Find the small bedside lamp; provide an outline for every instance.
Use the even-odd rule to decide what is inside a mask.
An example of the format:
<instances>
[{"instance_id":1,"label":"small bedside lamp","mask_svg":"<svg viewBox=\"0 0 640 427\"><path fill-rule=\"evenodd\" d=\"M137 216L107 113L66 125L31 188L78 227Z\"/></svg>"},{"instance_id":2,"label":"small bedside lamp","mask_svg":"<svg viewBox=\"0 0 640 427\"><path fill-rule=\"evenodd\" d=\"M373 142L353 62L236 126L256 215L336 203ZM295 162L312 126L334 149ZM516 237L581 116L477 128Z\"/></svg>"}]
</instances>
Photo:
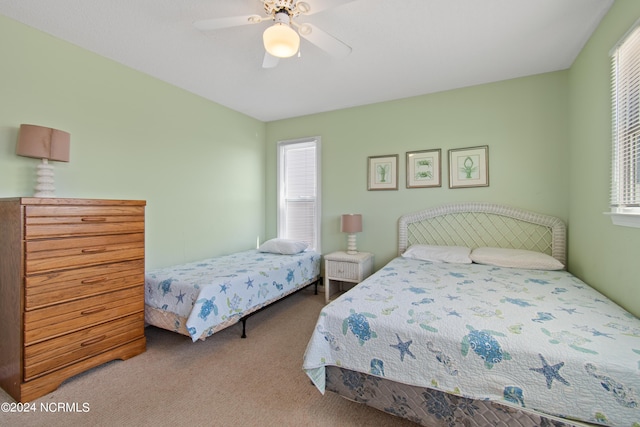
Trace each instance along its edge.
<instances>
[{"instance_id":1,"label":"small bedside lamp","mask_svg":"<svg viewBox=\"0 0 640 427\"><path fill-rule=\"evenodd\" d=\"M348 241L347 254L357 254L356 243L356 237L355 233L362 232L362 214L345 214L341 216L341 231L347 233L348 233Z\"/></svg>"},{"instance_id":2,"label":"small bedside lamp","mask_svg":"<svg viewBox=\"0 0 640 427\"><path fill-rule=\"evenodd\" d=\"M48 164L48 160L69 162L70 152L70 134L66 132L51 128L27 124L21 124L19 133L19 137L16 150L17 155L42 159L42 161L37 167L37 182L34 197L55 197L54 174L53 165Z\"/></svg>"}]
</instances>

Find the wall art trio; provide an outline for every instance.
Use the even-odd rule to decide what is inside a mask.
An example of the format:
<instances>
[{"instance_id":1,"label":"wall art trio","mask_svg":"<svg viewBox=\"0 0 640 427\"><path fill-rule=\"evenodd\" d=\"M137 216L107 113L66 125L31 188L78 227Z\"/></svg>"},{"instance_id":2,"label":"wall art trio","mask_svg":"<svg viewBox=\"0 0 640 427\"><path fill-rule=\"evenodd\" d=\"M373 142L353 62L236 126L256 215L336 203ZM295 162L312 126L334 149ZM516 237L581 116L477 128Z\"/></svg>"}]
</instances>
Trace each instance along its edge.
<instances>
[{"instance_id":1,"label":"wall art trio","mask_svg":"<svg viewBox=\"0 0 640 427\"><path fill-rule=\"evenodd\" d=\"M489 173L488 146L472 147L448 150L449 158L449 188L461 188L489 186ZM441 149L429 149L431 150L411 151L406 153L406 189L418 188L441 187L442 183L441 154ZM398 190L398 155L383 155L381 156L368 156L368 175L367 190Z\"/></svg>"}]
</instances>

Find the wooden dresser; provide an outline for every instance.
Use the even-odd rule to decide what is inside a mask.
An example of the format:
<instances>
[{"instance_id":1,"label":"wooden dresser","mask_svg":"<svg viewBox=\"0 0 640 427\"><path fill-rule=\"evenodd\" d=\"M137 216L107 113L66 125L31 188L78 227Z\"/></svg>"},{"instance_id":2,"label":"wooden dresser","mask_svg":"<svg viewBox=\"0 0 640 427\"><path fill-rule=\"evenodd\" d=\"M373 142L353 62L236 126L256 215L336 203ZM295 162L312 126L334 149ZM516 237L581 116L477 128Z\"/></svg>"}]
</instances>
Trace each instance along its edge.
<instances>
[{"instance_id":1,"label":"wooden dresser","mask_svg":"<svg viewBox=\"0 0 640 427\"><path fill-rule=\"evenodd\" d=\"M145 201L38 198L0 199L0 386L17 401L27 402L53 391L66 379L110 360L130 358L145 351L144 314Z\"/></svg>"}]
</instances>

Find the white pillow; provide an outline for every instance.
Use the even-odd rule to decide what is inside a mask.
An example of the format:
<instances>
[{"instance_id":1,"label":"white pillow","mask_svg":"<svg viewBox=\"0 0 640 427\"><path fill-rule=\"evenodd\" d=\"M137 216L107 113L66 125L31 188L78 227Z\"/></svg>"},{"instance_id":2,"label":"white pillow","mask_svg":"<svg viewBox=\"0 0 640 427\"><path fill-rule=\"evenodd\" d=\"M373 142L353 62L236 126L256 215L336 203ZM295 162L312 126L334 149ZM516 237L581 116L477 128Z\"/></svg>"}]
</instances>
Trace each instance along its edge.
<instances>
[{"instance_id":1,"label":"white pillow","mask_svg":"<svg viewBox=\"0 0 640 427\"><path fill-rule=\"evenodd\" d=\"M471 253L471 258L475 263L482 264L493 265L502 267L545 270L560 270L565 267L560 261L544 253L519 249L498 248L492 247L480 247L475 249Z\"/></svg>"},{"instance_id":2,"label":"white pillow","mask_svg":"<svg viewBox=\"0 0 640 427\"><path fill-rule=\"evenodd\" d=\"M402 255L402 257L427 261L436 262L453 263L470 264L472 261L469 256L471 252L471 249L467 247L457 246L434 246L430 245L414 244L409 247Z\"/></svg>"},{"instance_id":3,"label":"white pillow","mask_svg":"<svg viewBox=\"0 0 640 427\"><path fill-rule=\"evenodd\" d=\"M258 249L258 251L263 252L279 254L289 254L287 255L296 254L302 252L308 247L308 244L304 242L295 240L278 238L274 238L263 243Z\"/></svg>"}]
</instances>

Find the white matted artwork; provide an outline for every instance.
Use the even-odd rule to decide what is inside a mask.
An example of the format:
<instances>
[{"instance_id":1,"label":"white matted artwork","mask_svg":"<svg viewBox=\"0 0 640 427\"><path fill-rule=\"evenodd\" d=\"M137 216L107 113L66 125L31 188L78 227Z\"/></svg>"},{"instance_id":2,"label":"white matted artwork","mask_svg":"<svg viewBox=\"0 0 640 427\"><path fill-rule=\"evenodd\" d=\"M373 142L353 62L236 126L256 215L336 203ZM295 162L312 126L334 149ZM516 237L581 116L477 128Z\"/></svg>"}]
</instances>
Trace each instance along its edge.
<instances>
[{"instance_id":1,"label":"white matted artwork","mask_svg":"<svg viewBox=\"0 0 640 427\"><path fill-rule=\"evenodd\" d=\"M433 149L429 150L415 151L406 153L406 188L413 188L441 187L441 149Z\"/></svg>"},{"instance_id":2,"label":"white matted artwork","mask_svg":"<svg viewBox=\"0 0 640 427\"><path fill-rule=\"evenodd\" d=\"M383 156L368 156L368 190L398 190L398 155L385 155Z\"/></svg>"},{"instance_id":3,"label":"white matted artwork","mask_svg":"<svg viewBox=\"0 0 640 427\"><path fill-rule=\"evenodd\" d=\"M449 150L449 188L460 188L489 186L488 155L488 146L473 147Z\"/></svg>"}]
</instances>

